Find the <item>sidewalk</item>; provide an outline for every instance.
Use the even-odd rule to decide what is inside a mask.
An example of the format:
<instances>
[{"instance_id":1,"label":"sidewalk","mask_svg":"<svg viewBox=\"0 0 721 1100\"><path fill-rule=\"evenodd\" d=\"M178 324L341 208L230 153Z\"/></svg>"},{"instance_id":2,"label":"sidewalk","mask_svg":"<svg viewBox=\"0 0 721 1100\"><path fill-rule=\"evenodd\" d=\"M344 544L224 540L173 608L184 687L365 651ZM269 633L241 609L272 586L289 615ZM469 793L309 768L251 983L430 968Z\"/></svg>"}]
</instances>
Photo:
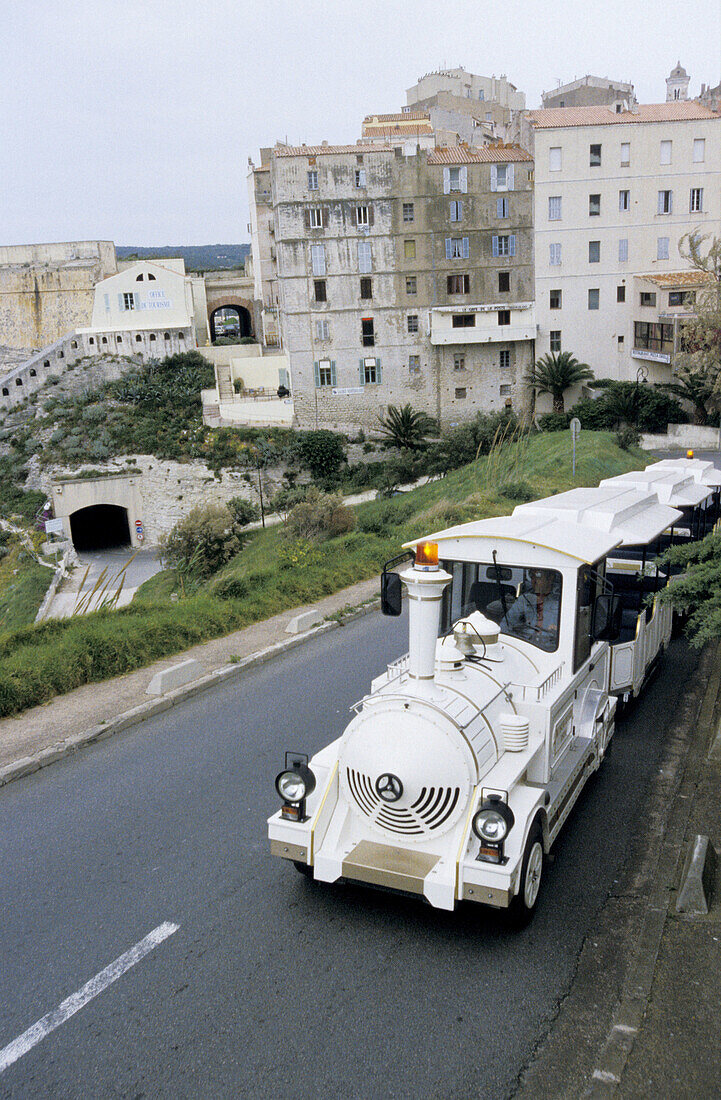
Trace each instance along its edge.
<instances>
[{"instance_id":1,"label":"sidewalk","mask_svg":"<svg viewBox=\"0 0 721 1100\"><path fill-rule=\"evenodd\" d=\"M285 628L293 617L312 608L324 617L362 613L378 606L379 581L376 577L333 594L312 604L289 610L222 638L207 642L111 680L86 685L14 717L0 719L0 785L33 771L86 744L131 725L227 678L236 675L244 668L300 643L311 635L337 626L337 621L330 621L300 635L287 635ZM190 658L199 662L203 670L202 678L157 698L144 693L154 674Z\"/></svg>"}]
</instances>

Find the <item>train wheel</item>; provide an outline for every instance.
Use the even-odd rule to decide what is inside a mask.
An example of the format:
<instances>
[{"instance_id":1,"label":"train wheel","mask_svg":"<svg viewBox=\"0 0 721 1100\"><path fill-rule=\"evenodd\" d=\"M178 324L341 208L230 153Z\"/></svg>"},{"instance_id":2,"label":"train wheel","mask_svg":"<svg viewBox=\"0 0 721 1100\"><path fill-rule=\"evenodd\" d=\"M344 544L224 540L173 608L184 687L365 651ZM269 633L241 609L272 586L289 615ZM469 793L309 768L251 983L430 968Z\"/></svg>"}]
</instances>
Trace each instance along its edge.
<instances>
[{"instance_id":1,"label":"train wheel","mask_svg":"<svg viewBox=\"0 0 721 1100\"><path fill-rule=\"evenodd\" d=\"M540 825L536 823L532 828L527 841L522 863L519 893L513 900L509 909L509 915L513 924L517 927L522 927L529 922L535 910L541 888L544 860L542 833Z\"/></svg>"}]
</instances>

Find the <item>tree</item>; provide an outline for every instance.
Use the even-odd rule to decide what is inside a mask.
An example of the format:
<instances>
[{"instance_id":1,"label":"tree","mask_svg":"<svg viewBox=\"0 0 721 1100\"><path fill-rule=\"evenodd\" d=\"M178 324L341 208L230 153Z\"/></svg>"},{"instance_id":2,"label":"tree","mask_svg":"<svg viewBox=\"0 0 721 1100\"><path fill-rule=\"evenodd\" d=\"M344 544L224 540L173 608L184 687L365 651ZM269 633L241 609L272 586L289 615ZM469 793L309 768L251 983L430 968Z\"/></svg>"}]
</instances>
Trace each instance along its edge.
<instances>
[{"instance_id":1,"label":"tree","mask_svg":"<svg viewBox=\"0 0 721 1100\"><path fill-rule=\"evenodd\" d=\"M389 446L414 451L423 449L426 445L428 436L436 434L438 430L436 421L425 412L413 410L410 403L400 407L389 405L385 417L379 416L379 424Z\"/></svg>"},{"instance_id":2,"label":"tree","mask_svg":"<svg viewBox=\"0 0 721 1100\"><path fill-rule=\"evenodd\" d=\"M679 612L688 615L685 632L695 648L700 648L707 642L721 639L721 534L713 533L706 536L702 541L687 545L672 547L664 553L661 560L676 566L683 566L685 571L674 579L659 595L660 602L672 605Z\"/></svg>"},{"instance_id":3,"label":"tree","mask_svg":"<svg viewBox=\"0 0 721 1100\"><path fill-rule=\"evenodd\" d=\"M697 423L707 423L709 413L721 411L721 239L699 234L687 234L679 241L679 252L699 275L693 316L684 322L681 335L682 349L674 360L675 381L665 385L670 392L691 402L694 407L694 416Z\"/></svg>"},{"instance_id":4,"label":"tree","mask_svg":"<svg viewBox=\"0 0 721 1100\"><path fill-rule=\"evenodd\" d=\"M594 373L587 364L581 363L569 352L547 353L527 372L524 381L538 393L547 393L553 395L553 412L560 413L565 412L564 394L567 389L581 382L593 379Z\"/></svg>"},{"instance_id":5,"label":"tree","mask_svg":"<svg viewBox=\"0 0 721 1100\"><path fill-rule=\"evenodd\" d=\"M338 473L345 460L343 437L326 429L303 432L298 443L298 453L301 463L309 469L314 479L319 480L333 479Z\"/></svg>"}]
</instances>

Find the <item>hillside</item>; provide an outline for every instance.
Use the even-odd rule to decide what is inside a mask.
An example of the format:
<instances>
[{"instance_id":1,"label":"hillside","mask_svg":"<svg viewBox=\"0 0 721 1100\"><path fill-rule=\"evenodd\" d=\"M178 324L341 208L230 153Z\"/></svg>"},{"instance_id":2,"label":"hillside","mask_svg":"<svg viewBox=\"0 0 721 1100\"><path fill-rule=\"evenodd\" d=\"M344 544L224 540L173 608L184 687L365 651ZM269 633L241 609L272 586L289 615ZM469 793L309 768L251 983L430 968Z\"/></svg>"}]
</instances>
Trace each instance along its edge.
<instances>
[{"instance_id":1,"label":"hillside","mask_svg":"<svg viewBox=\"0 0 721 1100\"><path fill-rule=\"evenodd\" d=\"M243 268L246 256L250 253L251 247L249 243L241 244L213 244L193 246L167 246L157 247L135 246L116 246L116 253L119 260L138 259L154 259L183 257L187 271L202 271Z\"/></svg>"}]
</instances>

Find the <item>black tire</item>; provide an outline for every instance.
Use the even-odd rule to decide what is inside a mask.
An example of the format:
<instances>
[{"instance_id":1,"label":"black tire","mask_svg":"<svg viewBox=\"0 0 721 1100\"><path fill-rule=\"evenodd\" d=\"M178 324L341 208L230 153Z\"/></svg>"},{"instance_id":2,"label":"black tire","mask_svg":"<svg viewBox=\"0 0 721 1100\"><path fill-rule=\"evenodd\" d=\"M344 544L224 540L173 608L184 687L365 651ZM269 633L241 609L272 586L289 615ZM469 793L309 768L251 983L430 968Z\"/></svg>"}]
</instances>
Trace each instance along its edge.
<instances>
[{"instance_id":1,"label":"black tire","mask_svg":"<svg viewBox=\"0 0 721 1100\"><path fill-rule=\"evenodd\" d=\"M525 926L531 920L536 908L542 884L544 861L543 838L540 823L536 822L531 828L524 852L519 885L519 892L513 900L509 908L509 917L512 924L517 928Z\"/></svg>"},{"instance_id":2,"label":"black tire","mask_svg":"<svg viewBox=\"0 0 721 1100\"><path fill-rule=\"evenodd\" d=\"M297 871L305 877L311 879L313 878L313 869L310 865L297 861L293 861L293 865Z\"/></svg>"}]
</instances>

